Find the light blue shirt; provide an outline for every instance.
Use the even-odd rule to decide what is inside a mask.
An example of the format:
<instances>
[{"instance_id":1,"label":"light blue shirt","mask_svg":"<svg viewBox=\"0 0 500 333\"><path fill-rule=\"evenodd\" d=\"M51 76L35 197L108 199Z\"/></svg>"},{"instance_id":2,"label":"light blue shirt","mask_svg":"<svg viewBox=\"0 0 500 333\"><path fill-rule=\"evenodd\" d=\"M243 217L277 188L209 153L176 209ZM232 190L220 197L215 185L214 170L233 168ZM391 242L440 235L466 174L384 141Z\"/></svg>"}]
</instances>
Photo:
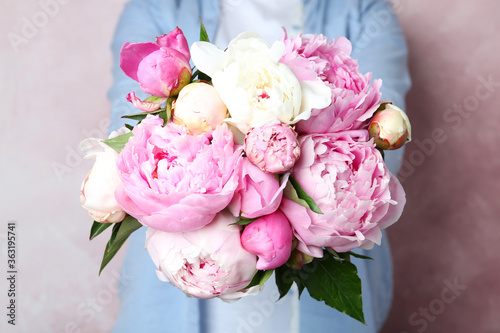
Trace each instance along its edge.
<instances>
[{"instance_id":1,"label":"light blue shirt","mask_svg":"<svg viewBox=\"0 0 500 333\"><path fill-rule=\"evenodd\" d=\"M359 252L375 259L374 261L353 259L362 280L363 301L366 326L312 298L304 291L298 303L293 292L277 303L276 290L271 279L260 295L246 297L232 304L227 304L218 299L202 300L187 297L176 288L157 279L154 265L144 247L146 228L142 228L131 236L122 269L122 279L120 283L121 309L114 329L116 333L133 332L214 333L287 332L338 332L361 333L376 332L381 328L390 308L392 297L392 263L385 233L381 246L375 246L373 250ZM407 47L398 22L389 4L381 0L304 0L303 33L322 33L332 39L342 35L350 39L353 45L353 57L358 60L361 72L373 72L373 78L382 78L383 83L381 90L384 98L404 109L404 97L410 86L410 80L407 67ZM189 43L199 40L200 16L206 26L210 39L214 40L219 20L220 10L218 0L132 0L126 5L118 25L112 47L114 56L113 73L115 80L108 96L112 104L112 131L124 125L122 115L137 112L124 97L131 91L135 91L139 97L145 97L140 91L136 82L126 76L119 67L119 52L125 41L136 42L153 41L155 37L169 32L178 26L182 29ZM386 162L393 173L399 169L403 150L386 153ZM237 5L240 0L227 0Z\"/></svg>"}]
</instances>

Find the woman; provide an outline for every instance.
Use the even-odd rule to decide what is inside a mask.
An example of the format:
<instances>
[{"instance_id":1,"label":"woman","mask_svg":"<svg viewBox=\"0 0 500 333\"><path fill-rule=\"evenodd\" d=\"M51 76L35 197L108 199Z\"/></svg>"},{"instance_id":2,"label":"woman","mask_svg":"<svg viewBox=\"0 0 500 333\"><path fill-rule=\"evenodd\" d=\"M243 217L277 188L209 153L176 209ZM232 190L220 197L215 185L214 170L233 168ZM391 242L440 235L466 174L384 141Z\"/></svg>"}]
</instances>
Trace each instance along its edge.
<instances>
[{"instance_id":1,"label":"woman","mask_svg":"<svg viewBox=\"0 0 500 333\"><path fill-rule=\"evenodd\" d=\"M343 35L350 39L353 45L352 56L359 61L361 73L373 71L373 78L383 78L382 94L384 99L392 100L397 106L404 107L404 97L410 85L406 61L407 49L400 27L390 5L382 0L281 0L277 1L253 0L132 0L126 5L118 26L113 44L115 82L109 93L113 108L113 130L123 126L122 115L136 112L124 97L133 90L142 98L136 82L126 77L119 67L119 51L125 42L144 42L171 31L177 26L181 27L190 44L199 39L200 16L206 27L211 41L224 50L231 39L241 32L251 30L259 33L270 42L279 38L283 32L281 26L285 27L290 35L301 33L321 33L331 38ZM312 298L304 291L299 302L296 289L277 303L278 293L271 280L261 294L244 298L232 304L227 304L218 299L204 300L189 298L172 286L157 279L154 265L144 249L145 228L141 228L130 239L122 270L121 297L121 309L113 332L187 332L191 333L266 332L375 332L380 329L389 311L392 294L392 271L390 254L386 237L381 245L362 253L372 257L375 261L354 259L362 281L364 311L366 326ZM395 174L400 167L402 150L386 153L386 161L390 170Z\"/></svg>"}]
</instances>

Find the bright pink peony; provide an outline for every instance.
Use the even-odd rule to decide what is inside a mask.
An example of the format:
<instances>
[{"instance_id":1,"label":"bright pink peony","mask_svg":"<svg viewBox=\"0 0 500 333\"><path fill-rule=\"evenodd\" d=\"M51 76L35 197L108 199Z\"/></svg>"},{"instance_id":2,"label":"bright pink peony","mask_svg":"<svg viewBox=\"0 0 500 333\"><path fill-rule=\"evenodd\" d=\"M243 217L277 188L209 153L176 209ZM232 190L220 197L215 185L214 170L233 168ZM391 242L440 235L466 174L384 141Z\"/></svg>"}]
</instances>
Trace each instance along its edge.
<instances>
[{"instance_id":1,"label":"bright pink peony","mask_svg":"<svg viewBox=\"0 0 500 333\"><path fill-rule=\"evenodd\" d=\"M278 210L271 214L260 218L254 221L250 224L246 226L241 236L241 241L243 248L259 257L256 268L260 270L274 269L286 263L291 254L293 235L291 227L286 217L281 211Z\"/></svg>"},{"instance_id":2,"label":"bright pink peony","mask_svg":"<svg viewBox=\"0 0 500 333\"><path fill-rule=\"evenodd\" d=\"M264 125L250 129L245 138L245 152L249 160L256 165L263 171L271 173L282 173L288 171L293 166L300 155L300 147L297 140L297 135L293 129L288 125L276 119L274 119Z\"/></svg>"},{"instance_id":3,"label":"bright pink peony","mask_svg":"<svg viewBox=\"0 0 500 333\"><path fill-rule=\"evenodd\" d=\"M291 177L297 181L304 191L314 199L323 214L318 214L288 199L283 199L280 209L284 212L293 227L295 235L299 241L297 247L299 251L315 257L322 257L323 253L322 247L331 247L336 251L343 252L358 248L371 248L374 243L380 244L381 237L381 229L385 228L397 221L402 212L405 201L404 191L398 180L388 171L380 154L374 147L372 142L366 142L368 135L366 130L360 130L329 135L308 135L300 138L303 153L294 167Z\"/></svg>"},{"instance_id":4,"label":"bright pink peony","mask_svg":"<svg viewBox=\"0 0 500 333\"><path fill-rule=\"evenodd\" d=\"M163 120L156 116L149 116L133 129L133 134L119 156L117 164L123 185L117 188L115 195L118 201L125 211L139 220L143 224L167 232L181 232L198 229L209 223L215 215L230 203L238 184L239 162L241 151L234 148L232 134L224 124L214 130L196 136L188 135L185 127L171 123L163 127Z\"/></svg>"},{"instance_id":5,"label":"bright pink peony","mask_svg":"<svg viewBox=\"0 0 500 333\"><path fill-rule=\"evenodd\" d=\"M324 109L313 109L311 117L298 123L295 130L300 134L331 133L365 128L369 119L380 105L380 92L381 80L376 80L370 85L371 74L362 75L359 71L357 62L350 57L352 47L350 41L342 36L330 42L324 35L300 35L294 38L288 38L285 34L282 38L286 47L285 53L280 61L288 66L299 79L310 79L317 77L332 88L332 103Z\"/></svg>"},{"instance_id":6,"label":"bright pink peony","mask_svg":"<svg viewBox=\"0 0 500 333\"><path fill-rule=\"evenodd\" d=\"M254 218L269 214L277 210L280 204L283 194L283 190L288 179L288 173L283 177L280 184L278 177L272 174L264 172L244 157L241 162L241 167L239 177L239 184L234 196L228 208L235 216L242 216L246 218Z\"/></svg>"},{"instance_id":7,"label":"bright pink peony","mask_svg":"<svg viewBox=\"0 0 500 333\"><path fill-rule=\"evenodd\" d=\"M157 274L160 280L169 282L188 295L204 299L218 297L226 301L233 301L247 295L253 295L259 292L258 286L245 290L241 290L249 284L253 276L257 272L256 265L257 257L244 249L240 242L240 226L230 224L236 222L237 218L225 211L221 211L215 218L212 223L198 230L181 233L168 233L149 228L147 232L146 247L157 269Z\"/></svg>"},{"instance_id":8,"label":"bright pink peony","mask_svg":"<svg viewBox=\"0 0 500 333\"><path fill-rule=\"evenodd\" d=\"M180 29L177 28L168 34L156 38L156 42L134 43L126 42L121 49L120 58L120 66L126 75L139 82L141 88L145 93L160 97L167 97L178 94L182 87L189 83L191 75L190 56L189 46L185 37Z\"/></svg>"}]
</instances>

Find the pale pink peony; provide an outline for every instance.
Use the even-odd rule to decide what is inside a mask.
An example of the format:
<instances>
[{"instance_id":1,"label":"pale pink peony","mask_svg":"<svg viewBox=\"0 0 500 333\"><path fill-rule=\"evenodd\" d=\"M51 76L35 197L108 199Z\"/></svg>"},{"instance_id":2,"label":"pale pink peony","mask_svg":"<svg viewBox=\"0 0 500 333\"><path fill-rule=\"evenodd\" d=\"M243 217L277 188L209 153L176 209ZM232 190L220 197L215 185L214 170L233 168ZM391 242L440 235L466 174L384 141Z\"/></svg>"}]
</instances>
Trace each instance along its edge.
<instances>
[{"instance_id":1,"label":"pale pink peony","mask_svg":"<svg viewBox=\"0 0 500 333\"><path fill-rule=\"evenodd\" d=\"M121 183L116 164L118 153L99 139L93 138L89 138L82 141L80 145L81 150L86 154L84 158L94 158L95 160L93 167L86 177L82 184L81 189L80 200L83 208L87 210L89 214L95 221L103 223L114 223L121 222L124 218L126 214L115 198L114 194L115 190ZM112 132L108 138L113 138L122 135L128 132L127 128L122 128L118 131Z\"/></svg>"},{"instance_id":2,"label":"pale pink peony","mask_svg":"<svg viewBox=\"0 0 500 333\"><path fill-rule=\"evenodd\" d=\"M277 210L280 204L283 194L284 188L288 179L289 174L285 174L281 180L281 186L278 177L272 174L264 172L248 160L248 158L243 158L241 162L241 167L239 177L238 187L232 200L227 208L236 216L241 216L245 218L254 218L269 214Z\"/></svg>"},{"instance_id":3,"label":"pale pink peony","mask_svg":"<svg viewBox=\"0 0 500 333\"><path fill-rule=\"evenodd\" d=\"M160 97L167 97L178 94L182 87L189 83L191 76L190 55L189 46L185 37L180 29L177 28L168 34L156 38L156 42L136 43L126 42L123 46L120 53L120 66L126 75L139 82L141 88L145 93Z\"/></svg>"},{"instance_id":4,"label":"pale pink peony","mask_svg":"<svg viewBox=\"0 0 500 333\"><path fill-rule=\"evenodd\" d=\"M226 301L233 301L247 295L253 295L259 292L258 285L246 290L242 289L249 284L253 276L257 271L256 267L257 257L244 249L240 242L240 226L230 225L238 219L225 211L218 213L212 222L206 226L198 230L180 233L169 233L149 228L147 232L146 248L157 268L158 279L170 283L188 295L204 299L218 297Z\"/></svg>"},{"instance_id":5,"label":"pale pink peony","mask_svg":"<svg viewBox=\"0 0 500 333\"><path fill-rule=\"evenodd\" d=\"M225 208L231 200L238 185L239 162L241 150L235 150L232 135L225 124L218 127L213 131L194 136L187 133L185 127L171 123L163 127L163 119L149 115L133 129L133 134L119 156L117 164L123 185L117 188L116 198L125 211L139 220L143 224L167 232L181 232L198 229L209 223L219 211Z\"/></svg>"},{"instance_id":6,"label":"pale pink peony","mask_svg":"<svg viewBox=\"0 0 500 333\"><path fill-rule=\"evenodd\" d=\"M196 82L186 85L181 91L178 97L173 104L173 122L177 124L183 125L188 129L191 134L199 134L214 129L223 122L227 115L227 109L225 105L222 101L217 91L212 85L201 82Z\"/></svg>"},{"instance_id":7,"label":"pale pink peony","mask_svg":"<svg viewBox=\"0 0 500 333\"><path fill-rule=\"evenodd\" d=\"M241 236L241 241L243 248L259 257L256 268L260 270L274 269L286 263L291 254L293 235L292 230L287 218L281 211L278 210L273 213L260 218L254 221L250 224L246 226Z\"/></svg>"},{"instance_id":8,"label":"pale pink peony","mask_svg":"<svg viewBox=\"0 0 500 333\"><path fill-rule=\"evenodd\" d=\"M357 62L350 57L352 47L350 41L343 36L329 42L324 35L300 35L294 38L288 38L285 34L282 38L285 44L285 52L280 61L287 65L298 78L311 80L315 77L320 79L332 89L331 104L325 108L319 109L313 109L310 118L297 123L296 130L299 134L330 133L366 128L367 122L379 106L380 102L380 92L381 80L376 80L370 85L371 73L364 75L359 72Z\"/></svg>"},{"instance_id":9,"label":"pale pink peony","mask_svg":"<svg viewBox=\"0 0 500 333\"><path fill-rule=\"evenodd\" d=\"M256 165L263 171L271 173L282 173L288 171L293 166L300 155L300 147L297 140L297 135L293 129L288 125L281 122L277 119L275 119L259 127L252 128L247 134L245 138L245 152L249 160Z\"/></svg>"},{"instance_id":10,"label":"pale pink peony","mask_svg":"<svg viewBox=\"0 0 500 333\"><path fill-rule=\"evenodd\" d=\"M323 214L318 214L284 197L280 208L288 218L299 242L297 247L300 252L316 257L323 257L323 247L331 247L336 251L343 252L358 248L371 248L374 243L380 244L381 230L396 222L401 215L405 201L404 191L399 181L387 169L381 156L371 141L367 142L368 134L366 129L329 135L307 135L299 139L302 147L302 155L295 165L291 175L308 195L313 198Z\"/></svg>"}]
</instances>

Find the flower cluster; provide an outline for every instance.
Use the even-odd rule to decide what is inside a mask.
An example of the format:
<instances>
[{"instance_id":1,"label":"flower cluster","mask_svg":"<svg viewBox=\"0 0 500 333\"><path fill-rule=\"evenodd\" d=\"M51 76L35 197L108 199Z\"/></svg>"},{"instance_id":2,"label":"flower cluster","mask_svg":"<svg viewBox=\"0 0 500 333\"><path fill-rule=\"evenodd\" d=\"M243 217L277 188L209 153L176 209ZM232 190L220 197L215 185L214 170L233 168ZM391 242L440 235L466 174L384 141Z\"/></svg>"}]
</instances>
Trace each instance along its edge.
<instances>
[{"instance_id":1,"label":"flower cluster","mask_svg":"<svg viewBox=\"0 0 500 333\"><path fill-rule=\"evenodd\" d=\"M144 114L139 114L141 121L121 136L114 135L105 141L89 139L82 146L90 157L96 157L96 162L82 188L82 204L98 223L120 222L127 215L148 228L146 247L157 268L158 277L173 284L187 294L199 298L219 297L225 300L234 300L260 291L251 282L258 272L283 268L298 269L315 258L323 258L326 249L340 253L359 248L368 248L380 243L382 230L398 220L405 203L405 196L401 185L385 166L380 149L396 149L410 138L410 125L404 112L388 112L398 109L380 101L380 80L371 81L371 75L359 73L357 62L350 57L351 43L343 37L330 41L322 35L300 35L292 39L286 35L271 45L254 33L243 33L222 50L207 41L195 42L190 49L181 30L177 29L168 34L157 38L155 43L125 43L121 53L121 67L150 97L142 102L132 91L127 98ZM195 64L196 72L189 66L190 60ZM107 228L99 224L95 230Z\"/></svg>"}]
</instances>

